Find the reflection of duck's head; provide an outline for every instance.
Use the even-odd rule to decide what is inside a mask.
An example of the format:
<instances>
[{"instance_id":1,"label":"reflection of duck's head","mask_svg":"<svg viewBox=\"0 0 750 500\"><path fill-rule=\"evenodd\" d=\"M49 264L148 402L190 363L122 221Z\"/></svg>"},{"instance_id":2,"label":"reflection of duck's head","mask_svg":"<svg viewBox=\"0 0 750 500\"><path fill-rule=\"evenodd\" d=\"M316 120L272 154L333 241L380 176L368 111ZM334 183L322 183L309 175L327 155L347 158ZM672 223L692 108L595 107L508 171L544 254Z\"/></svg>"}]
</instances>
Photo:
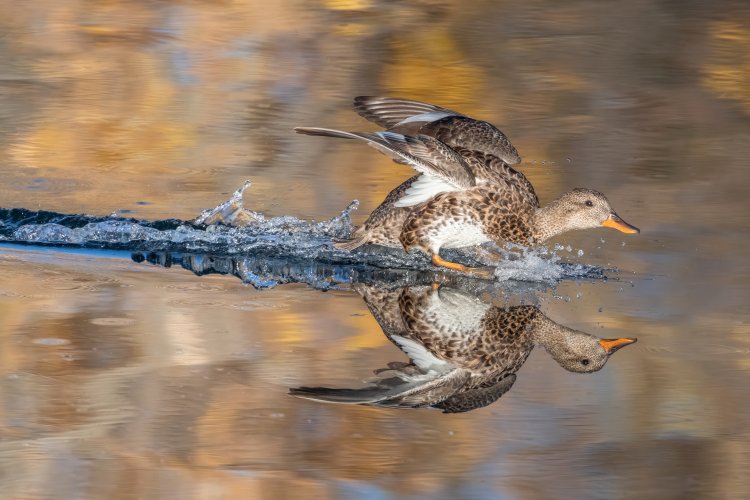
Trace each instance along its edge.
<instances>
[{"instance_id":1,"label":"reflection of duck's head","mask_svg":"<svg viewBox=\"0 0 750 500\"><path fill-rule=\"evenodd\" d=\"M602 339L558 324L544 317L542 326L534 332L536 342L540 345L565 369L572 372L589 373L598 371L605 365L610 355L622 347L637 342L636 338Z\"/></svg>"}]
</instances>

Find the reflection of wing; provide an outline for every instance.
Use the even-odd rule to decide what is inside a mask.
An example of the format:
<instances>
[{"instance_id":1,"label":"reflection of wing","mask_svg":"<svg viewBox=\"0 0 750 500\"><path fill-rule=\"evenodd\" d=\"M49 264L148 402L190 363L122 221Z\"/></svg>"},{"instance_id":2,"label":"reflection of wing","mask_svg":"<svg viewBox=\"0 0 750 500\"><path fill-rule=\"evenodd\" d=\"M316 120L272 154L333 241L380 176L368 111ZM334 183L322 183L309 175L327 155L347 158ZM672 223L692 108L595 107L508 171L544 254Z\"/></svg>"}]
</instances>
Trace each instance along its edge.
<instances>
[{"instance_id":1,"label":"reflection of wing","mask_svg":"<svg viewBox=\"0 0 750 500\"><path fill-rule=\"evenodd\" d=\"M459 392L437 404L433 406L442 409L444 413L455 413L464 412L484 407L496 401L503 395L510 390L517 378L515 374L511 373L492 386L475 388L463 392Z\"/></svg>"},{"instance_id":2,"label":"reflection of wing","mask_svg":"<svg viewBox=\"0 0 750 500\"><path fill-rule=\"evenodd\" d=\"M510 164L520 163L521 159L516 149L502 132L490 123L474 119L453 111L423 102L383 97L370 97L362 96L354 99L354 108L361 116L394 132L409 135L425 134L436 138L453 148L463 148L491 154Z\"/></svg>"},{"instance_id":3,"label":"reflection of wing","mask_svg":"<svg viewBox=\"0 0 750 500\"><path fill-rule=\"evenodd\" d=\"M387 367L375 371L375 376L368 380L368 386L360 389L316 387L302 387L290 389L290 395L323 402L403 408L436 407L446 412L461 412L483 407L495 401L511 388L516 378L515 372L520 368L534 345L528 328L538 312L536 308L529 306L499 309L467 293L451 288L416 287L390 290L360 284L353 287L363 298L389 339L409 357L409 362L391 362Z\"/></svg>"},{"instance_id":4,"label":"reflection of wing","mask_svg":"<svg viewBox=\"0 0 750 500\"><path fill-rule=\"evenodd\" d=\"M299 397L324 402L347 404L359 404L377 406L411 408L430 406L437 404L454 394L467 383L471 375L467 370L453 368L446 372L438 374L434 372L430 375L419 375L412 377L403 375L381 380L377 384L360 389L340 389L320 387L303 387L290 389L290 394Z\"/></svg>"},{"instance_id":5,"label":"reflection of wing","mask_svg":"<svg viewBox=\"0 0 750 500\"><path fill-rule=\"evenodd\" d=\"M348 404L358 404L393 407L417 407L432 406L455 394L470 380L471 374L468 370L462 369L447 361L438 358L416 339L412 338L405 326L399 306L399 297L403 293L402 289L389 290L367 285L359 284L353 288L361 295L388 338L409 357L409 363L397 362L389 363L388 368L375 370L375 376L368 380L369 386L359 389L340 389L321 387L303 387L291 389L290 394L299 397L325 402Z\"/></svg>"},{"instance_id":6,"label":"reflection of wing","mask_svg":"<svg viewBox=\"0 0 750 500\"><path fill-rule=\"evenodd\" d=\"M452 186L454 190L461 190L470 188L475 185L475 178L460 156L455 151L438 140L426 135L419 135L415 137L389 132L349 132L323 128L311 127L298 127L294 129L297 133L360 140L365 142L372 147L392 158L403 161L420 173L436 178Z\"/></svg>"}]
</instances>

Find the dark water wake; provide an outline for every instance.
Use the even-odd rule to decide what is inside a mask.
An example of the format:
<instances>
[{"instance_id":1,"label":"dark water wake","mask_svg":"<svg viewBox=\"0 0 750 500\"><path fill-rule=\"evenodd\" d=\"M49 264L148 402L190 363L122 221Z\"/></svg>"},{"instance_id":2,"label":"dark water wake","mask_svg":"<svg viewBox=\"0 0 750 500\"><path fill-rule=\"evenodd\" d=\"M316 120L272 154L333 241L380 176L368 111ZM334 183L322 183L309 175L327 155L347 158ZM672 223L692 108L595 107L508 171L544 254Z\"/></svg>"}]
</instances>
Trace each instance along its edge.
<instances>
[{"instance_id":1,"label":"dark water wake","mask_svg":"<svg viewBox=\"0 0 750 500\"><path fill-rule=\"evenodd\" d=\"M199 274L207 272L228 272L259 288L272 287L279 283L304 282L322 289L333 284L350 282L385 273L393 279L402 274L446 272L433 266L425 256L419 253L407 254L401 250L372 246L352 252L336 249L331 239L346 237L353 229L350 214L359 205L355 201L333 219L320 222L303 220L290 216L267 218L260 213L245 209L242 205L242 194L251 185L247 183L226 202L190 221L174 219L148 221L116 216L96 216L27 210L19 208L0 208L0 242L20 244L132 251L134 259L163 264L171 260ZM501 262L496 273L498 281L513 281L553 283L562 279L605 278L605 269L565 262L556 254L542 248L522 253L505 252L507 259ZM446 252L447 258L474 265L483 265L481 253L466 249Z\"/></svg>"}]
</instances>

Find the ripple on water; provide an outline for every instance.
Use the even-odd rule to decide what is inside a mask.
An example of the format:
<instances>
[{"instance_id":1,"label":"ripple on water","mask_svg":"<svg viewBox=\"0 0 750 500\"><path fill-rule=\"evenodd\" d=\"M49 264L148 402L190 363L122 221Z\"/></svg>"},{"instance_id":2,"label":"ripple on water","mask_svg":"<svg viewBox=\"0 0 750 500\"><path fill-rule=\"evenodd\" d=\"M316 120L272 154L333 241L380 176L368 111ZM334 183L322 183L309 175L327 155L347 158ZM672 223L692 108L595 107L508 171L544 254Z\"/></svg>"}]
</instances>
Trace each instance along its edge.
<instances>
[{"instance_id":1,"label":"ripple on water","mask_svg":"<svg viewBox=\"0 0 750 500\"><path fill-rule=\"evenodd\" d=\"M90 323L101 326L127 326L133 324L134 320L130 318L116 317L102 317L98 318L94 318L90 320Z\"/></svg>"},{"instance_id":2,"label":"ripple on water","mask_svg":"<svg viewBox=\"0 0 750 500\"><path fill-rule=\"evenodd\" d=\"M47 346L57 346L66 345L70 343L70 341L66 339L50 337L51 338L39 338L31 340L35 344Z\"/></svg>"}]
</instances>

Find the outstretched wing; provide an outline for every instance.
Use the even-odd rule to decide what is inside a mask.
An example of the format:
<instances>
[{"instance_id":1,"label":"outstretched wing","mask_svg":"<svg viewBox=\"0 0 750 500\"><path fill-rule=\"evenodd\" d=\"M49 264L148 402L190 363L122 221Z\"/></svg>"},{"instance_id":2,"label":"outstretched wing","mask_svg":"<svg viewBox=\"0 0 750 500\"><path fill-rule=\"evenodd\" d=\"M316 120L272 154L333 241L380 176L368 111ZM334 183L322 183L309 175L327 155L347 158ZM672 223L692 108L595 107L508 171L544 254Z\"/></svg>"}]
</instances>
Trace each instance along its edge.
<instances>
[{"instance_id":1,"label":"outstretched wing","mask_svg":"<svg viewBox=\"0 0 750 500\"><path fill-rule=\"evenodd\" d=\"M295 132L303 134L335 137L360 140L365 142L372 147L392 158L403 161L422 174L436 178L451 186L453 190L462 190L475 186L475 179L473 174L467 166L460 155L440 141L428 136L421 135L414 137L386 131L370 133L358 132L349 132L323 128L296 127Z\"/></svg>"},{"instance_id":2,"label":"outstretched wing","mask_svg":"<svg viewBox=\"0 0 750 500\"><path fill-rule=\"evenodd\" d=\"M353 108L360 116L385 128L391 128L402 122L419 117L418 121L429 121L450 116L463 116L462 114L430 104L418 101L386 97L364 96L359 96L354 99Z\"/></svg>"},{"instance_id":3,"label":"outstretched wing","mask_svg":"<svg viewBox=\"0 0 750 500\"><path fill-rule=\"evenodd\" d=\"M423 102L385 97L360 96L354 99L354 110L364 118L397 133L412 135L424 134L438 139L452 148L463 148L491 154L511 165L522 161L519 153L504 133L490 123L472 118L454 111Z\"/></svg>"},{"instance_id":4,"label":"outstretched wing","mask_svg":"<svg viewBox=\"0 0 750 500\"><path fill-rule=\"evenodd\" d=\"M382 380L376 385L371 385L360 389L316 387L304 387L290 388L289 395L321 402L345 404L353 404L399 408L416 408L436 405L450 397L462 388L470 380L470 374L467 370L459 369L452 369L444 372L413 376L403 375Z\"/></svg>"}]
</instances>

